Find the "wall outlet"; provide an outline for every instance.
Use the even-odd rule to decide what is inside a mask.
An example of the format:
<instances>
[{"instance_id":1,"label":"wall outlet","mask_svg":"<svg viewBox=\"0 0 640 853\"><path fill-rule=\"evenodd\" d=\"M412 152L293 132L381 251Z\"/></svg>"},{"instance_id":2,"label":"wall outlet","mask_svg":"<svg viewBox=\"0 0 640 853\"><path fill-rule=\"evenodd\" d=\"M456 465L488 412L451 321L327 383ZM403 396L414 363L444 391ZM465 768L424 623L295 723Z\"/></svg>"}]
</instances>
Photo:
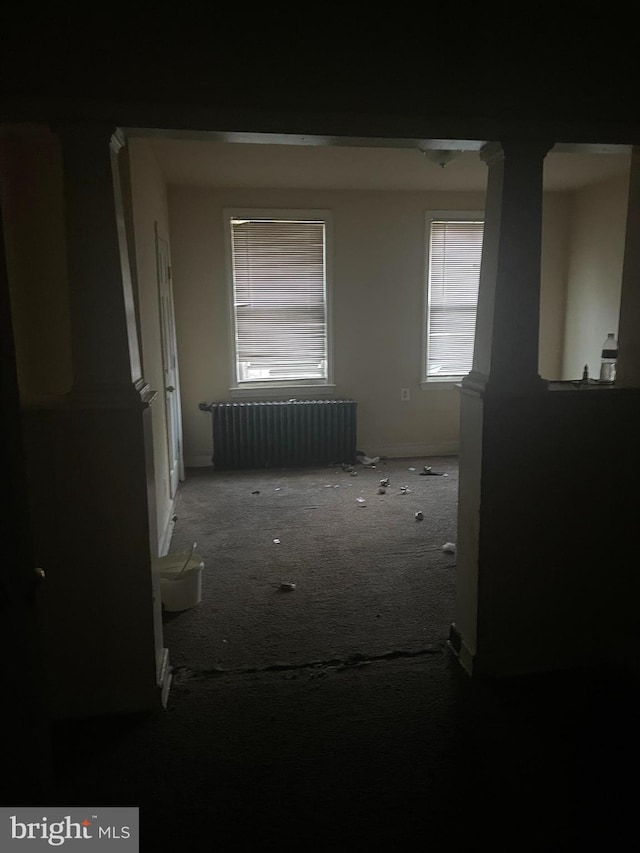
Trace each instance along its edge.
<instances>
[{"instance_id":1,"label":"wall outlet","mask_svg":"<svg viewBox=\"0 0 640 853\"><path fill-rule=\"evenodd\" d=\"M410 389L408 388L401 388L401 398L400 396L401 401L409 401L410 399Z\"/></svg>"}]
</instances>

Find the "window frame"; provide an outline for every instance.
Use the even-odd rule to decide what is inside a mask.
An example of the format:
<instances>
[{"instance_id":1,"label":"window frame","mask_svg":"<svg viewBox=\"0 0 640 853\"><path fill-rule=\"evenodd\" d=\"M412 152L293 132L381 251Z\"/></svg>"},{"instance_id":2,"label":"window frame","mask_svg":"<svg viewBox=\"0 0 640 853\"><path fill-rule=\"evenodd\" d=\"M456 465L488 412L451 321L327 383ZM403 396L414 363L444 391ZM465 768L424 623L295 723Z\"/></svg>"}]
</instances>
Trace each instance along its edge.
<instances>
[{"instance_id":1,"label":"window frame","mask_svg":"<svg viewBox=\"0 0 640 853\"><path fill-rule=\"evenodd\" d=\"M429 210L425 212L424 227L424 244L423 294L422 331L422 345L421 380L420 385L422 390L449 390L457 387L466 374L462 374L454 376L450 375L440 378L428 375L429 332L430 316L430 281L429 277L431 246L431 224L434 220L439 221L479 221L485 223L485 211L480 209L473 210Z\"/></svg>"},{"instance_id":2,"label":"window frame","mask_svg":"<svg viewBox=\"0 0 640 853\"><path fill-rule=\"evenodd\" d=\"M318 397L334 396L335 388L333 377L333 215L329 209L289 208L240 208L231 207L223 209L223 224L225 235L225 254L230 326L229 340L231 371L231 385L229 390L231 397L280 397L301 392ZM326 379L293 379L255 380L248 382L239 382L236 337L237 323L234 293L233 264L233 250L231 222L233 218L248 219L282 220L286 221L313 220L325 222L325 246L324 261L327 362Z\"/></svg>"}]
</instances>

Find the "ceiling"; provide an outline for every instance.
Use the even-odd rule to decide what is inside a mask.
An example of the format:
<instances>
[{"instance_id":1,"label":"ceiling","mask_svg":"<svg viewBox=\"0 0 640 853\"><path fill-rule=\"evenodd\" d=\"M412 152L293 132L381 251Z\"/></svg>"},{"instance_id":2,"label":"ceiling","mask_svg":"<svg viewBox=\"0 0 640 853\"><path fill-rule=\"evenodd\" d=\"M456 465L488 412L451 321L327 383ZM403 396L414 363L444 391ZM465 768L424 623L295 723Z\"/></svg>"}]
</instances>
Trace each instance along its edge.
<instances>
[{"instance_id":1,"label":"ceiling","mask_svg":"<svg viewBox=\"0 0 640 853\"><path fill-rule=\"evenodd\" d=\"M416 147L369 147L329 145L253 143L156 138L150 140L168 184L215 187L274 188L428 191L485 191L487 168L476 151L464 151L443 168L432 162ZM545 159L544 188L553 191L572 191L616 176L628 174L630 159L629 153L552 153Z\"/></svg>"}]
</instances>

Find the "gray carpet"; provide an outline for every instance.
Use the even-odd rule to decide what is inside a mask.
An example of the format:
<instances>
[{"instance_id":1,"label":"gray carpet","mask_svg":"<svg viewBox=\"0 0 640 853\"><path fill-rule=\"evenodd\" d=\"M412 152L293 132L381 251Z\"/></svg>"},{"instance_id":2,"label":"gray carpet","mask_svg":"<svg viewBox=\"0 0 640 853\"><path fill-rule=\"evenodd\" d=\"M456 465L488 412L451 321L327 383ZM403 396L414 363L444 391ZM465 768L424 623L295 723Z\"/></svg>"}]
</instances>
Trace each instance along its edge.
<instances>
[{"instance_id":1,"label":"gray carpet","mask_svg":"<svg viewBox=\"0 0 640 853\"><path fill-rule=\"evenodd\" d=\"M182 550L195 541L204 562L202 603L182 613L164 613L164 635L173 665L199 670L215 667L227 670L285 664L294 666L318 660L358 656L375 657L398 651L413 653L438 648L444 645L453 616L455 581L455 556L441 552L444 542L456 542L457 457L381 460L374 469L356 465L357 477L337 468L218 472L210 468L189 470L179 489L171 550ZM424 465L449 476L421 476ZM391 480L385 494L377 494L381 478ZM280 583L295 583L294 591L282 592ZM424 521L415 521L416 511L424 512Z\"/></svg>"},{"instance_id":2,"label":"gray carpet","mask_svg":"<svg viewBox=\"0 0 640 853\"><path fill-rule=\"evenodd\" d=\"M638 686L622 674L592 671L499 681L469 679L444 644L453 610L454 559L428 549L454 539L456 460L433 460L434 468L450 471L451 478L419 477L421 460L394 461L351 479L341 471L253 472L219 474L210 470L193 471L181 489L174 546L197 539L207 565L202 605L177 615L166 614L165 640L176 668L167 710L131 718L63 722L53 729L56 781L44 804L138 805L141 813L142 851L321 850L463 850L486 846L495 851L618 850L637 833L637 786L626 781L640 759L637 719ZM270 585L284 578L298 583L293 593L279 593ZM381 476L392 478L386 497L375 494ZM406 658L395 653L402 650L431 652ZM367 499L366 509L355 504L361 488ZM413 520L418 508L425 512L425 522ZM413 492L399 496L399 485L408 485ZM279 660L293 668L276 669Z\"/></svg>"}]
</instances>

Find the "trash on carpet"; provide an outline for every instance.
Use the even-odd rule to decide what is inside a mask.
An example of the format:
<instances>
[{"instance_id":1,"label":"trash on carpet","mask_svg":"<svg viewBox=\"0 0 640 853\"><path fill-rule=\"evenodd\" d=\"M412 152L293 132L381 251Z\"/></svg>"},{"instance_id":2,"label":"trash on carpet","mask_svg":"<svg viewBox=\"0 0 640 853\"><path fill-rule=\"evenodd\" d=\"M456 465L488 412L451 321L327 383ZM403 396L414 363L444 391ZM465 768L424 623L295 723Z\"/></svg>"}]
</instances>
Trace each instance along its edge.
<instances>
[{"instance_id":1,"label":"trash on carpet","mask_svg":"<svg viewBox=\"0 0 640 853\"><path fill-rule=\"evenodd\" d=\"M274 544L281 544L281 540L278 538L274 538L273 541Z\"/></svg>"},{"instance_id":2,"label":"trash on carpet","mask_svg":"<svg viewBox=\"0 0 640 853\"><path fill-rule=\"evenodd\" d=\"M361 497L359 497L355 500L362 506L365 506L366 504L366 499Z\"/></svg>"},{"instance_id":3,"label":"trash on carpet","mask_svg":"<svg viewBox=\"0 0 640 853\"><path fill-rule=\"evenodd\" d=\"M445 553L455 553L456 549L456 547L455 543L450 542L446 542L442 547L442 551Z\"/></svg>"},{"instance_id":4,"label":"trash on carpet","mask_svg":"<svg viewBox=\"0 0 640 853\"><path fill-rule=\"evenodd\" d=\"M408 470L412 472L416 470L416 468L414 467L409 467Z\"/></svg>"},{"instance_id":5,"label":"trash on carpet","mask_svg":"<svg viewBox=\"0 0 640 853\"><path fill-rule=\"evenodd\" d=\"M287 582L281 582L279 585L279 589L282 591L291 591L295 590L296 586L296 584L295 583Z\"/></svg>"},{"instance_id":6,"label":"trash on carpet","mask_svg":"<svg viewBox=\"0 0 640 853\"><path fill-rule=\"evenodd\" d=\"M417 511L414 516L416 521L420 521L424 520L424 513L421 511Z\"/></svg>"},{"instance_id":7,"label":"trash on carpet","mask_svg":"<svg viewBox=\"0 0 640 853\"><path fill-rule=\"evenodd\" d=\"M356 457L357 461L361 463L365 467L375 467L375 464L380 461L380 457L378 456L372 458L362 454Z\"/></svg>"},{"instance_id":8,"label":"trash on carpet","mask_svg":"<svg viewBox=\"0 0 640 853\"><path fill-rule=\"evenodd\" d=\"M424 466L422 472L421 470L420 475L425 476L450 476L445 472L439 472L433 471L431 466Z\"/></svg>"},{"instance_id":9,"label":"trash on carpet","mask_svg":"<svg viewBox=\"0 0 640 853\"><path fill-rule=\"evenodd\" d=\"M411 490L407 487L409 486L400 486L400 490L401 494L406 494L411 492Z\"/></svg>"},{"instance_id":10,"label":"trash on carpet","mask_svg":"<svg viewBox=\"0 0 640 853\"><path fill-rule=\"evenodd\" d=\"M390 480L387 476L387 478L382 478L380 481L380 486L383 487L388 487L390 484Z\"/></svg>"},{"instance_id":11,"label":"trash on carpet","mask_svg":"<svg viewBox=\"0 0 640 853\"><path fill-rule=\"evenodd\" d=\"M259 495L260 493L260 491L258 490L252 491L251 495Z\"/></svg>"}]
</instances>

